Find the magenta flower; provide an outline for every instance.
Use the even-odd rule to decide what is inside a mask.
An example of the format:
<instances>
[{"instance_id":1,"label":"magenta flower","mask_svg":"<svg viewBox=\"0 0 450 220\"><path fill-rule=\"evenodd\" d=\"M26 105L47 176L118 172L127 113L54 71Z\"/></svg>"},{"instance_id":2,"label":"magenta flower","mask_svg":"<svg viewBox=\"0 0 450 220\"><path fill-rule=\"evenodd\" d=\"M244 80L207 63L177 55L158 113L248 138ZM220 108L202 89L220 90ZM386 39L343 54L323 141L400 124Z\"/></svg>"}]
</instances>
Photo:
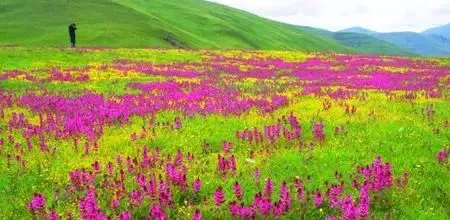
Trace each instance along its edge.
<instances>
[{"instance_id":1,"label":"magenta flower","mask_svg":"<svg viewBox=\"0 0 450 220\"><path fill-rule=\"evenodd\" d=\"M322 195L320 191L317 191L314 195L314 206L317 207L321 206L323 202L323 200Z\"/></svg>"},{"instance_id":2,"label":"magenta flower","mask_svg":"<svg viewBox=\"0 0 450 220\"><path fill-rule=\"evenodd\" d=\"M121 155L119 155L121 154L117 155L116 160L117 163L121 168L123 160Z\"/></svg>"},{"instance_id":3,"label":"magenta flower","mask_svg":"<svg viewBox=\"0 0 450 220\"><path fill-rule=\"evenodd\" d=\"M182 123L180 117L176 117L174 121L175 123L174 128L177 129L177 130L182 128Z\"/></svg>"},{"instance_id":4,"label":"magenta flower","mask_svg":"<svg viewBox=\"0 0 450 220\"><path fill-rule=\"evenodd\" d=\"M168 183L167 183L162 180L161 180L159 184L159 198L160 204L165 205L171 205L172 203L172 194L169 186Z\"/></svg>"},{"instance_id":5,"label":"magenta flower","mask_svg":"<svg viewBox=\"0 0 450 220\"><path fill-rule=\"evenodd\" d=\"M130 201L133 205L140 206L143 198L143 196L141 192L142 191L137 190L133 190L130 195Z\"/></svg>"},{"instance_id":6,"label":"magenta flower","mask_svg":"<svg viewBox=\"0 0 450 220\"><path fill-rule=\"evenodd\" d=\"M44 195L39 193L36 193L28 204L28 209L33 213L39 212L44 210L46 205L46 199Z\"/></svg>"},{"instance_id":7,"label":"magenta flower","mask_svg":"<svg viewBox=\"0 0 450 220\"><path fill-rule=\"evenodd\" d=\"M269 215L272 209L272 203L270 199L261 199L258 205L259 210L261 213L261 214L265 216Z\"/></svg>"},{"instance_id":8,"label":"magenta flower","mask_svg":"<svg viewBox=\"0 0 450 220\"><path fill-rule=\"evenodd\" d=\"M111 204L110 205L112 209L117 209L118 208L120 204L118 200L114 198L114 199L111 200Z\"/></svg>"},{"instance_id":9,"label":"magenta flower","mask_svg":"<svg viewBox=\"0 0 450 220\"><path fill-rule=\"evenodd\" d=\"M225 157L222 157L219 153L218 157L218 161L217 165L219 172L223 173L222 174L226 172L227 166L227 161Z\"/></svg>"},{"instance_id":10,"label":"magenta flower","mask_svg":"<svg viewBox=\"0 0 450 220\"><path fill-rule=\"evenodd\" d=\"M342 215L343 213L342 219L349 220L354 219L358 219L358 213L356 205L353 202L352 196L347 196L339 203L341 203L341 207Z\"/></svg>"},{"instance_id":11,"label":"magenta flower","mask_svg":"<svg viewBox=\"0 0 450 220\"><path fill-rule=\"evenodd\" d=\"M273 205L272 210L272 214L277 217L281 216L283 213L284 209L282 205L280 204L282 203L276 202Z\"/></svg>"},{"instance_id":12,"label":"magenta flower","mask_svg":"<svg viewBox=\"0 0 450 220\"><path fill-rule=\"evenodd\" d=\"M224 193L222 187L218 187L214 193L214 201L216 206L219 206L225 202L225 198Z\"/></svg>"},{"instance_id":13,"label":"magenta flower","mask_svg":"<svg viewBox=\"0 0 450 220\"><path fill-rule=\"evenodd\" d=\"M291 207L292 201L287 184L285 181L284 181L281 186L280 191L280 205L283 209L284 212L288 212Z\"/></svg>"},{"instance_id":14,"label":"magenta flower","mask_svg":"<svg viewBox=\"0 0 450 220\"><path fill-rule=\"evenodd\" d=\"M324 124L321 122L314 122L313 127L313 135L316 140L320 141L324 141L325 137L324 130Z\"/></svg>"},{"instance_id":15,"label":"magenta flower","mask_svg":"<svg viewBox=\"0 0 450 220\"><path fill-rule=\"evenodd\" d=\"M111 175L113 174L114 168L113 163L109 162L108 162L107 166L108 174Z\"/></svg>"},{"instance_id":16,"label":"magenta flower","mask_svg":"<svg viewBox=\"0 0 450 220\"><path fill-rule=\"evenodd\" d=\"M270 178L268 178L265 183L264 192L263 194L265 198L269 198L270 200L273 190L273 183Z\"/></svg>"},{"instance_id":17,"label":"magenta flower","mask_svg":"<svg viewBox=\"0 0 450 220\"><path fill-rule=\"evenodd\" d=\"M122 212L119 216L119 220L131 220L132 218L131 212L129 211L126 211Z\"/></svg>"},{"instance_id":18,"label":"magenta flower","mask_svg":"<svg viewBox=\"0 0 450 220\"><path fill-rule=\"evenodd\" d=\"M360 197L359 201L358 210L359 216L366 219L369 213L370 204L369 187L365 185L363 185L360 191Z\"/></svg>"},{"instance_id":19,"label":"magenta flower","mask_svg":"<svg viewBox=\"0 0 450 220\"><path fill-rule=\"evenodd\" d=\"M242 188L240 184L236 181L233 185L233 190L235 197L239 200L241 200L243 196Z\"/></svg>"},{"instance_id":20,"label":"magenta flower","mask_svg":"<svg viewBox=\"0 0 450 220\"><path fill-rule=\"evenodd\" d=\"M96 161L92 164L93 170L96 172L94 173L99 173L100 171L100 165L98 161Z\"/></svg>"},{"instance_id":21,"label":"magenta flower","mask_svg":"<svg viewBox=\"0 0 450 220\"><path fill-rule=\"evenodd\" d=\"M252 206L256 209L258 208L262 199L262 194L259 192L255 194L254 197L252 204Z\"/></svg>"},{"instance_id":22,"label":"magenta flower","mask_svg":"<svg viewBox=\"0 0 450 220\"><path fill-rule=\"evenodd\" d=\"M225 141L223 142L222 143L222 148L225 153L230 153L231 149L232 149L233 145L231 142Z\"/></svg>"},{"instance_id":23,"label":"magenta flower","mask_svg":"<svg viewBox=\"0 0 450 220\"><path fill-rule=\"evenodd\" d=\"M232 217L236 217L240 216L240 206L235 202L231 202L229 205L229 207L230 213Z\"/></svg>"},{"instance_id":24,"label":"magenta flower","mask_svg":"<svg viewBox=\"0 0 450 220\"><path fill-rule=\"evenodd\" d=\"M304 184L302 180L300 180L297 176L294 181L294 184L297 191L297 198L299 201L303 201L305 197L305 193Z\"/></svg>"},{"instance_id":25,"label":"magenta flower","mask_svg":"<svg viewBox=\"0 0 450 220\"><path fill-rule=\"evenodd\" d=\"M291 113L288 119L291 126L293 130L293 134L294 134L293 138L297 138L301 137L302 133L302 129L300 123L298 121L297 117L295 116Z\"/></svg>"},{"instance_id":26,"label":"magenta flower","mask_svg":"<svg viewBox=\"0 0 450 220\"><path fill-rule=\"evenodd\" d=\"M439 163L444 163L448 160L450 151L448 149L445 149L441 150L439 153L438 151L437 157L437 161L438 159Z\"/></svg>"},{"instance_id":27,"label":"magenta flower","mask_svg":"<svg viewBox=\"0 0 450 220\"><path fill-rule=\"evenodd\" d=\"M326 193L330 207L334 208L338 208L340 204L339 205L340 200L340 196L342 195L344 188L344 186L342 185L332 185L328 190Z\"/></svg>"},{"instance_id":28,"label":"magenta flower","mask_svg":"<svg viewBox=\"0 0 450 220\"><path fill-rule=\"evenodd\" d=\"M241 218L246 219L255 219L256 212L253 207L246 207L242 205L241 205L240 209L240 213L239 213Z\"/></svg>"},{"instance_id":29,"label":"magenta flower","mask_svg":"<svg viewBox=\"0 0 450 220\"><path fill-rule=\"evenodd\" d=\"M234 175L236 171L236 160L234 155L231 155L231 157L227 159L226 157L219 154L218 157L218 162L217 164L218 170L221 174L225 176L226 175L228 171L231 171Z\"/></svg>"},{"instance_id":30,"label":"magenta flower","mask_svg":"<svg viewBox=\"0 0 450 220\"><path fill-rule=\"evenodd\" d=\"M152 208L150 210L148 216L150 217L154 217L150 219L152 219L165 220L166 218L164 209L163 209L157 204L153 204Z\"/></svg>"},{"instance_id":31,"label":"magenta flower","mask_svg":"<svg viewBox=\"0 0 450 220\"><path fill-rule=\"evenodd\" d=\"M194 214L192 218L192 220L202 220L202 216L200 210L198 209L196 209Z\"/></svg>"},{"instance_id":32,"label":"magenta flower","mask_svg":"<svg viewBox=\"0 0 450 220\"><path fill-rule=\"evenodd\" d=\"M364 183L368 186L370 190L377 192L381 191L392 186L393 182L392 172L390 163L382 163L382 159L378 156L375 160L370 166L360 167L357 168L357 172L363 176L364 178Z\"/></svg>"},{"instance_id":33,"label":"magenta flower","mask_svg":"<svg viewBox=\"0 0 450 220\"><path fill-rule=\"evenodd\" d=\"M79 205L81 218L86 220L95 219L101 220L105 220L107 219L105 215L103 214L98 205L97 200L95 193L95 189L90 188L92 189L89 189L85 197L80 201Z\"/></svg>"},{"instance_id":34,"label":"magenta flower","mask_svg":"<svg viewBox=\"0 0 450 220\"><path fill-rule=\"evenodd\" d=\"M54 210L52 210L49 215L48 218L48 220L58 220L59 218L59 217L58 213Z\"/></svg>"},{"instance_id":35,"label":"magenta flower","mask_svg":"<svg viewBox=\"0 0 450 220\"><path fill-rule=\"evenodd\" d=\"M201 185L201 181L198 177L196 180L194 180L192 187L194 192L196 193L200 192L202 184Z\"/></svg>"}]
</instances>

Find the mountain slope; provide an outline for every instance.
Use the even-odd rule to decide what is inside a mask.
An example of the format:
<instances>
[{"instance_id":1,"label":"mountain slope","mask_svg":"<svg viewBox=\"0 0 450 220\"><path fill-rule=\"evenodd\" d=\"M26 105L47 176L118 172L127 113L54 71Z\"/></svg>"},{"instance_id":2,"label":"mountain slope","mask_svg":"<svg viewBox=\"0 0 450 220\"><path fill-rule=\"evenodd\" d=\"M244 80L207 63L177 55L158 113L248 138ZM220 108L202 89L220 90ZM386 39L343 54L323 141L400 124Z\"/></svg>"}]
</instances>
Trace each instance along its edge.
<instances>
[{"instance_id":1,"label":"mountain slope","mask_svg":"<svg viewBox=\"0 0 450 220\"><path fill-rule=\"evenodd\" d=\"M374 37L365 34L338 32L333 34L334 39L341 43L354 49L361 53L370 53L390 55L416 55L416 54L407 49L397 46L387 41L378 39Z\"/></svg>"},{"instance_id":2,"label":"mountain slope","mask_svg":"<svg viewBox=\"0 0 450 220\"><path fill-rule=\"evenodd\" d=\"M353 33L354 33L370 35L374 35L378 34L377 32L369 30L370 29L366 29L361 27L353 27L346 29L345 29L338 32Z\"/></svg>"},{"instance_id":3,"label":"mountain slope","mask_svg":"<svg viewBox=\"0 0 450 220\"><path fill-rule=\"evenodd\" d=\"M402 32L380 33L366 29L362 28L350 28L341 31L338 33L351 33L364 34L368 36L374 37L380 40L389 42L394 45L405 50L408 50L421 55L430 56L450 56L450 39L438 34L438 31L432 31L433 29L424 33L406 32ZM443 33L441 28L439 33Z\"/></svg>"},{"instance_id":4,"label":"mountain slope","mask_svg":"<svg viewBox=\"0 0 450 220\"><path fill-rule=\"evenodd\" d=\"M334 41L330 41L301 30L294 26L271 21L246 12L214 3L196 0L105 0L0 0L0 45L53 46L66 46L68 42L67 25L73 22L78 24L77 36L78 46L147 47L176 47L226 49L230 48L249 49L318 50L330 50L342 52L348 52L353 51Z\"/></svg>"},{"instance_id":5,"label":"mountain slope","mask_svg":"<svg viewBox=\"0 0 450 220\"><path fill-rule=\"evenodd\" d=\"M364 31L365 29L360 28L357 30L363 32L361 33L341 32L333 32L321 29L314 28L305 26L300 27L306 31L310 32L312 34L320 36L331 41L335 41L350 48L359 53L371 54L394 55L409 56L413 56L418 55L411 51L397 46L389 42L378 39L375 37L367 35L362 33L370 33Z\"/></svg>"},{"instance_id":6,"label":"mountain slope","mask_svg":"<svg viewBox=\"0 0 450 220\"><path fill-rule=\"evenodd\" d=\"M388 41L396 45L401 47L406 48L419 54L429 56L446 56L450 55L450 44L446 43L444 38L440 43L436 38L432 36L428 36L412 32L394 32L392 33L382 33L377 35L378 38L383 40Z\"/></svg>"},{"instance_id":7,"label":"mountain slope","mask_svg":"<svg viewBox=\"0 0 450 220\"><path fill-rule=\"evenodd\" d=\"M431 28L423 32L422 33L422 34L431 35L435 35L442 36L447 39L450 39L450 22L449 24L437 27Z\"/></svg>"}]
</instances>

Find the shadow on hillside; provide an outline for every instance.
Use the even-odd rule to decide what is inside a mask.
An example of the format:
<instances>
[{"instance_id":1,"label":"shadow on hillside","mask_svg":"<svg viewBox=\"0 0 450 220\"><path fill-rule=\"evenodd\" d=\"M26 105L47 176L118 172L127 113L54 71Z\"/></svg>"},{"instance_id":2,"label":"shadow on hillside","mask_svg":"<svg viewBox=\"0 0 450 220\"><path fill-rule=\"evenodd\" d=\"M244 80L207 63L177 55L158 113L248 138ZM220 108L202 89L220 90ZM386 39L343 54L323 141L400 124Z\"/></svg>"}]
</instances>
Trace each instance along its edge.
<instances>
[{"instance_id":1,"label":"shadow on hillside","mask_svg":"<svg viewBox=\"0 0 450 220\"><path fill-rule=\"evenodd\" d=\"M163 38L163 40L167 42L172 46L176 48L182 49L186 49L190 48L181 42L175 37L171 35L169 35Z\"/></svg>"}]
</instances>

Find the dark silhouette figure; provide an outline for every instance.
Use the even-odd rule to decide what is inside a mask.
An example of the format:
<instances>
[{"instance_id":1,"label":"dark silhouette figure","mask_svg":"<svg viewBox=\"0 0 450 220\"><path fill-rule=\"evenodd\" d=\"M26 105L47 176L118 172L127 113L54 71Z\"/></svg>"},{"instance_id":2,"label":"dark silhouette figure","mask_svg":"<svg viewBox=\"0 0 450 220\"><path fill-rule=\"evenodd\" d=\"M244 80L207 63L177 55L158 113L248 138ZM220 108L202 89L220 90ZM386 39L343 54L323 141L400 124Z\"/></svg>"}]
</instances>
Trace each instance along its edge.
<instances>
[{"instance_id":1,"label":"dark silhouette figure","mask_svg":"<svg viewBox=\"0 0 450 220\"><path fill-rule=\"evenodd\" d=\"M72 48L75 48L76 46L76 36L75 32L77 28L75 23L69 25L69 33L71 45Z\"/></svg>"}]
</instances>

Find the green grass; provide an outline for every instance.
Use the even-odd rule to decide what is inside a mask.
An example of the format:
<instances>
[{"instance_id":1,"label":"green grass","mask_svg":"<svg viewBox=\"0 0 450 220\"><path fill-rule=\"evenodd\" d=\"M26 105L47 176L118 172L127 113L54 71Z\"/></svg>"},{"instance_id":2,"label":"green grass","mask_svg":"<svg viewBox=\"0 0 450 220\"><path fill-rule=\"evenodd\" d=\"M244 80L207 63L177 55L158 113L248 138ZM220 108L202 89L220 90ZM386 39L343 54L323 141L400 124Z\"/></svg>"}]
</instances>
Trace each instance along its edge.
<instances>
[{"instance_id":1,"label":"green grass","mask_svg":"<svg viewBox=\"0 0 450 220\"><path fill-rule=\"evenodd\" d=\"M186 51L182 53L175 49L171 50L160 50L136 49L130 54L130 50L122 49L110 49L105 51L93 49L83 50L85 49L77 50L52 48L46 47L40 48L18 47L0 47L0 70L23 69L39 69L53 67L67 67L76 66L97 65L110 62L119 59L128 59L137 61L152 62L159 62L164 63L184 61L198 61L201 56L201 51Z\"/></svg>"}]
</instances>

